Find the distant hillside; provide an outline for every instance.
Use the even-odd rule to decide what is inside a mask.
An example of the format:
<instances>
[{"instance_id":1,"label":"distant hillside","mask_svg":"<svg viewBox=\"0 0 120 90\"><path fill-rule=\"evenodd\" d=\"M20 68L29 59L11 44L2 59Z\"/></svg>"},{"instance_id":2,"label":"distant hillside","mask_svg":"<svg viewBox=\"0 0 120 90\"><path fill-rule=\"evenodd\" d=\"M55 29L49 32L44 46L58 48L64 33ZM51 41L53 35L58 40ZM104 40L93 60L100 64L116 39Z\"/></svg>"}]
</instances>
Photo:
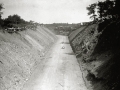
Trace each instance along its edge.
<instances>
[{"instance_id":1,"label":"distant hillside","mask_svg":"<svg viewBox=\"0 0 120 90\"><path fill-rule=\"evenodd\" d=\"M60 34L60 31L66 31L71 32L69 31L74 30L80 27L82 25L80 24L75 24L61 23L55 23L51 24L43 24L52 31L56 33L56 34Z\"/></svg>"}]
</instances>

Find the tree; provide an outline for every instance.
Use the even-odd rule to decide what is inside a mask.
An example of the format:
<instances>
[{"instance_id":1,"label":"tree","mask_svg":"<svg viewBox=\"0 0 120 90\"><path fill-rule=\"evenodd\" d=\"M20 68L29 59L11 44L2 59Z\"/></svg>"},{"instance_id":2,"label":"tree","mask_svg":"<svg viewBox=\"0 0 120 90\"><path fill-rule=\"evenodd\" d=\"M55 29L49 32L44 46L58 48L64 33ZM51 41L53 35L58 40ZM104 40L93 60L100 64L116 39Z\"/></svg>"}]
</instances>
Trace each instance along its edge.
<instances>
[{"instance_id":1,"label":"tree","mask_svg":"<svg viewBox=\"0 0 120 90\"><path fill-rule=\"evenodd\" d=\"M1 11L3 8L3 4L0 4L0 25L1 27L3 25L3 21L1 17L1 15L4 13L2 12Z\"/></svg>"},{"instance_id":2,"label":"tree","mask_svg":"<svg viewBox=\"0 0 120 90\"><path fill-rule=\"evenodd\" d=\"M96 12L96 8L97 4L95 3L92 4L87 7L88 12L89 10L88 15L91 15L90 18L93 18L94 22L96 19L96 15L97 17Z\"/></svg>"},{"instance_id":3,"label":"tree","mask_svg":"<svg viewBox=\"0 0 120 90\"><path fill-rule=\"evenodd\" d=\"M97 18L98 20L102 20L102 21L106 19L110 19L113 20L115 15L117 14L118 15L119 14L120 16L120 10L119 12L120 4L120 0L105 0L107 1L102 1L104 2L100 1L98 3L94 3L88 6L87 8L88 12L89 10L88 15L92 15L91 16L90 18L94 18L95 21L96 19ZM98 18L96 17L97 15L98 17Z\"/></svg>"},{"instance_id":4,"label":"tree","mask_svg":"<svg viewBox=\"0 0 120 90\"><path fill-rule=\"evenodd\" d=\"M107 15L107 16L111 16L112 19L114 14L114 12L113 14L114 10L114 5L115 5L113 1L107 0L106 1L106 5L107 13L106 11Z\"/></svg>"},{"instance_id":5,"label":"tree","mask_svg":"<svg viewBox=\"0 0 120 90\"><path fill-rule=\"evenodd\" d=\"M1 11L3 8L3 4L0 4L0 19L1 19L1 15L4 13L2 12Z\"/></svg>"},{"instance_id":6,"label":"tree","mask_svg":"<svg viewBox=\"0 0 120 90\"><path fill-rule=\"evenodd\" d=\"M19 15L15 14L15 15L10 16L12 15L7 16L9 17L4 20L4 25L6 26L10 24L22 24L26 22L26 21L22 19Z\"/></svg>"},{"instance_id":7,"label":"tree","mask_svg":"<svg viewBox=\"0 0 120 90\"><path fill-rule=\"evenodd\" d=\"M120 7L120 0L115 0L114 2L115 4L114 13L118 18L120 15L120 9L119 11Z\"/></svg>"},{"instance_id":8,"label":"tree","mask_svg":"<svg viewBox=\"0 0 120 90\"><path fill-rule=\"evenodd\" d=\"M97 6L98 4L98 14L100 19L113 19L115 12L114 11L115 5L114 1L107 0L103 2L98 2Z\"/></svg>"}]
</instances>

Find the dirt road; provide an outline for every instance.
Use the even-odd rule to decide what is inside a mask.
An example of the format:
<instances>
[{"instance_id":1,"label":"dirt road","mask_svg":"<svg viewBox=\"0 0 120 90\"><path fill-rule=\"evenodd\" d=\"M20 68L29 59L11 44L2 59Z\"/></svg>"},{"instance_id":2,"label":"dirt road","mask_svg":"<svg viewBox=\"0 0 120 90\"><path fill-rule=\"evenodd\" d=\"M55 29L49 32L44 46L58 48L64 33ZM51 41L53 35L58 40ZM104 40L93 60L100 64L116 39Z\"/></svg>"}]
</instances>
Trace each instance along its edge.
<instances>
[{"instance_id":1,"label":"dirt road","mask_svg":"<svg viewBox=\"0 0 120 90\"><path fill-rule=\"evenodd\" d=\"M82 73L81 73L79 65L75 56L72 50L67 37L65 36L58 36L59 39L58 40L55 45L54 45L50 51L48 56L37 66L35 71L34 72L31 76L31 77L26 84L25 84L23 89L21 90L87 90L87 88L85 86L84 81L82 77Z\"/></svg>"}]
</instances>

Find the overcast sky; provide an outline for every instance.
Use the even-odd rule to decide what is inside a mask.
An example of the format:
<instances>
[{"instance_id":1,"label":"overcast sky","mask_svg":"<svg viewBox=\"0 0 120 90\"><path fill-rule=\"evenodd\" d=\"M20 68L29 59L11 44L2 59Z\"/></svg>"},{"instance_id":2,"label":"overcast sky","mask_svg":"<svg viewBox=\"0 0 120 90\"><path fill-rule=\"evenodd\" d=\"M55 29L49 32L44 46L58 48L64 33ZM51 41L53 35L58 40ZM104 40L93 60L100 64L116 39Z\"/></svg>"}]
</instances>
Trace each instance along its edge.
<instances>
[{"instance_id":1,"label":"overcast sky","mask_svg":"<svg viewBox=\"0 0 120 90\"><path fill-rule=\"evenodd\" d=\"M0 3L2 3L4 4L4 8L6 9L2 10L3 12L2 18L4 18L8 17L8 15L18 14L22 18L28 21L31 20L42 23L68 23L66 22L71 23L76 23L85 22L90 20L88 15L87 14L88 10L87 12L86 7L92 3L99 1L105 1L103 0L0 0Z\"/></svg>"}]
</instances>

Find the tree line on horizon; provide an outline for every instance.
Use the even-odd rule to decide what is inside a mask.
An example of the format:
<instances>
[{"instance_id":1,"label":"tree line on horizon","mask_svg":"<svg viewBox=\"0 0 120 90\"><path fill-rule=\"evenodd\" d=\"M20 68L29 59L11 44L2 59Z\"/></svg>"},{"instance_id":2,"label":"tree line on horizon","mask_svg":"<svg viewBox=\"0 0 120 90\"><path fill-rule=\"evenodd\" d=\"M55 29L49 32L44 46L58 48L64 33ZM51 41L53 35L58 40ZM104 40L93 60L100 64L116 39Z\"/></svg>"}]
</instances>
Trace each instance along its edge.
<instances>
[{"instance_id":1,"label":"tree line on horizon","mask_svg":"<svg viewBox=\"0 0 120 90\"><path fill-rule=\"evenodd\" d=\"M31 20L30 21L26 21L20 17L20 16L16 14L12 15L9 15L7 18L3 19L2 18L2 13L3 15L2 9L4 9L3 4L0 4L0 26L1 28L12 27L13 25L18 26L22 25L23 26L30 24L33 24L35 22Z\"/></svg>"},{"instance_id":2,"label":"tree line on horizon","mask_svg":"<svg viewBox=\"0 0 120 90\"><path fill-rule=\"evenodd\" d=\"M116 20L120 19L120 9L119 11L120 5L120 0L107 0L103 1L99 1L90 5L87 7L85 8L88 10L88 14L93 21L94 22L109 20ZM26 24L31 23L34 21L27 22L29 21L26 21L20 17L20 16L16 14L12 15L9 15L7 18L3 19L2 18L2 13L3 15L2 9L4 9L3 4L0 4L0 27L8 26L10 24Z\"/></svg>"}]
</instances>

